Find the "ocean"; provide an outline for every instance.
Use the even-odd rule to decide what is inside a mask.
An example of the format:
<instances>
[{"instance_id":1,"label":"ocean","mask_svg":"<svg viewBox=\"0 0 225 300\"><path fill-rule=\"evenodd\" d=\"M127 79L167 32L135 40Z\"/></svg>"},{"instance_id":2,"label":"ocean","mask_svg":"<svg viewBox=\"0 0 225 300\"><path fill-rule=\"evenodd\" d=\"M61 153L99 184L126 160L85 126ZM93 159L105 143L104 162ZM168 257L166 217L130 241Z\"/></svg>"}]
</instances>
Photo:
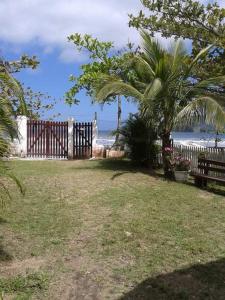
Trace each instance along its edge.
<instances>
[{"instance_id":1,"label":"ocean","mask_svg":"<svg viewBox=\"0 0 225 300\"><path fill-rule=\"evenodd\" d=\"M186 146L210 147L214 147L215 145L215 141L216 135L215 133L195 132L172 132L171 138L174 140L174 143ZM112 135L112 131L106 130L99 130L97 142L98 145L112 146L116 138ZM218 135L218 139L219 137L218 147L224 147L225 149L225 134L222 134Z\"/></svg>"}]
</instances>

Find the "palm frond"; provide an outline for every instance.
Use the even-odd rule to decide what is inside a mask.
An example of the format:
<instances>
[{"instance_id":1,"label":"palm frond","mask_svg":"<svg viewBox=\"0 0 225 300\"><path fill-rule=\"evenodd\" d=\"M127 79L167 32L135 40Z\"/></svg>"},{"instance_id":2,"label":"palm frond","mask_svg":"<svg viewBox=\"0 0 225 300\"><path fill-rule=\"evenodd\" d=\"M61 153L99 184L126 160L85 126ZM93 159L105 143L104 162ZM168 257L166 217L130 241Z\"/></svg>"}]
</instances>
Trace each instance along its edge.
<instances>
[{"instance_id":1,"label":"palm frond","mask_svg":"<svg viewBox=\"0 0 225 300\"><path fill-rule=\"evenodd\" d=\"M101 102L110 97L118 95L121 95L134 98L141 100L142 98L142 94L135 88L130 85L125 83L121 80L116 80L113 77L111 82L107 81L105 81L103 85L102 81L99 85L102 86L101 88L97 90L96 95L96 100ZM109 81L109 76L108 79Z\"/></svg>"},{"instance_id":2,"label":"palm frond","mask_svg":"<svg viewBox=\"0 0 225 300\"><path fill-rule=\"evenodd\" d=\"M186 76L189 76L193 68L198 62L198 61L206 55L210 50L211 48L212 50L213 45L210 45L200 51L196 56L191 62L189 66L187 68L186 72Z\"/></svg>"},{"instance_id":3,"label":"palm frond","mask_svg":"<svg viewBox=\"0 0 225 300\"><path fill-rule=\"evenodd\" d=\"M26 104L24 99L23 90L20 83L14 78L12 77L6 69L3 70L5 71L0 71L0 81L4 87L3 91L2 91L4 94L4 88L7 96L8 91L9 92L18 98L20 106L20 110L21 114L26 115L27 113L27 109Z\"/></svg>"},{"instance_id":4,"label":"palm frond","mask_svg":"<svg viewBox=\"0 0 225 300\"><path fill-rule=\"evenodd\" d=\"M225 76L223 75L224 76L220 76L212 78L205 80L203 80L198 83L194 85L190 91L196 91L196 93L199 89L201 91L206 89L219 87L220 85L225 83Z\"/></svg>"},{"instance_id":5,"label":"palm frond","mask_svg":"<svg viewBox=\"0 0 225 300\"><path fill-rule=\"evenodd\" d=\"M158 41L152 38L147 31L143 30L140 32L142 39L142 46L144 53L144 58L149 64L152 67L153 71L155 67L165 54L166 53Z\"/></svg>"},{"instance_id":6,"label":"palm frond","mask_svg":"<svg viewBox=\"0 0 225 300\"><path fill-rule=\"evenodd\" d=\"M146 89L143 96L143 99L148 102L150 100L154 100L157 95L161 92L162 88L162 83L160 79L158 78L155 79L151 82L150 83Z\"/></svg>"},{"instance_id":7,"label":"palm frond","mask_svg":"<svg viewBox=\"0 0 225 300\"><path fill-rule=\"evenodd\" d=\"M174 71L178 68L180 68L182 65L187 56L187 53L183 43L181 40L175 41L177 42L172 43L171 50L169 51L171 55L172 61L172 65L171 70Z\"/></svg>"},{"instance_id":8,"label":"palm frond","mask_svg":"<svg viewBox=\"0 0 225 300\"><path fill-rule=\"evenodd\" d=\"M13 105L11 101L11 97L13 96L17 98L20 104L19 109L20 113L27 114L26 105L24 100L22 87L18 81L12 77L4 66L1 66L0 71L0 198L3 204L6 197L11 197L6 182L6 178L14 181L19 189L21 193L24 193L24 189L22 185L18 179L10 170L7 166L3 158L8 156L10 148L10 143L13 138L18 138L18 131L17 126L15 120L15 115Z\"/></svg>"},{"instance_id":9,"label":"palm frond","mask_svg":"<svg viewBox=\"0 0 225 300\"><path fill-rule=\"evenodd\" d=\"M210 97L200 97L192 101L185 107L180 111L176 118L176 124L180 127L182 127L181 124L185 125L189 125L200 124L204 122L209 125L212 125L218 130L224 129L225 125L225 112L221 106L219 105L217 101Z\"/></svg>"},{"instance_id":10,"label":"palm frond","mask_svg":"<svg viewBox=\"0 0 225 300\"><path fill-rule=\"evenodd\" d=\"M147 83L150 79L154 78L155 74L154 70L151 67L145 59L140 55L136 55L136 56L132 58L131 62L131 66L133 65L134 68L136 72L140 79L143 79L145 83L147 80Z\"/></svg>"}]
</instances>

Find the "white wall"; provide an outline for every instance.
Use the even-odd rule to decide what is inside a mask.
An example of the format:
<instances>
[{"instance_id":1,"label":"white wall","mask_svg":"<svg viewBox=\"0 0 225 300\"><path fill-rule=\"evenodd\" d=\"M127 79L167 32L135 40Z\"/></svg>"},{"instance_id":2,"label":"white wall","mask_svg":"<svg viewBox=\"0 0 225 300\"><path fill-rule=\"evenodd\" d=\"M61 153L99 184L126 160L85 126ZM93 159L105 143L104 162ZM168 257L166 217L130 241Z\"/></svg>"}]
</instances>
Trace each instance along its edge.
<instances>
[{"instance_id":1,"label":"white wall","mask_svg":"<svg viewBox=\"0 0 225 300\"><path fill-rule=\"evenodd\" d=\"M13 154L20 157L26 157L27 153L27 122L28 118L25 116L18 116L16 120L18 128L18 134L19 138L14 140L13 145Z\"/></svg>"}]
</instances>

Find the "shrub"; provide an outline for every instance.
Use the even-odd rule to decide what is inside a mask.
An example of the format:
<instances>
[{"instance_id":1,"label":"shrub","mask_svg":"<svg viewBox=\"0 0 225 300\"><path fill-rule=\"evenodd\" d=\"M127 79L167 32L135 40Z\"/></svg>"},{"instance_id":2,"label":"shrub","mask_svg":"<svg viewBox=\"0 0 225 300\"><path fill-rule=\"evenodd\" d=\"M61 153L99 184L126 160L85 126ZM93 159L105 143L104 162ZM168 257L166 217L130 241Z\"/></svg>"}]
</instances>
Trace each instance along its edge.
<instances>
[{"instance_id":1,"label":"shrub","mask_svg":"<svg viewBox=\"0 0 225 300\"><path fill-rule=\"evenodd\" d=\"M131 114L122 127L119 131L120 135L120 144L124 145L128 150L128 155L131 159L133 161L139 165L145 166L152 167L156 166L156 159L158 151L157 145L155 144L157 137L156 131L149 125L147 123L140 115L136 114Z\"/></svg>"}]
</instances>

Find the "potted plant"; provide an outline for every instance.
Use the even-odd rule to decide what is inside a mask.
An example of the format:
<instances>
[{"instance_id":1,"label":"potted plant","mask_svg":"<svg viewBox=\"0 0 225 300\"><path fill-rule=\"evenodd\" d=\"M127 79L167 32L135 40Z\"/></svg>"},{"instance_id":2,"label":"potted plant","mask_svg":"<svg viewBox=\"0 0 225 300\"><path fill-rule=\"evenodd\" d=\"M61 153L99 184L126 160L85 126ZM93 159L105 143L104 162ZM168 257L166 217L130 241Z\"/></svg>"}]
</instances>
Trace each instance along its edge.
<instances>
[{"instance_id":1,"label":"potted plant","mask_svg":"<svg viewBox=\"0 0 225 300\"><path fill-rule=\"evenodd\" d=\"M189 172L190 170L190 160L183 158L180 154L174 157L174 172L176 181L180 182L184 182L187 181Z\"/></svg>"}]
</instances>

